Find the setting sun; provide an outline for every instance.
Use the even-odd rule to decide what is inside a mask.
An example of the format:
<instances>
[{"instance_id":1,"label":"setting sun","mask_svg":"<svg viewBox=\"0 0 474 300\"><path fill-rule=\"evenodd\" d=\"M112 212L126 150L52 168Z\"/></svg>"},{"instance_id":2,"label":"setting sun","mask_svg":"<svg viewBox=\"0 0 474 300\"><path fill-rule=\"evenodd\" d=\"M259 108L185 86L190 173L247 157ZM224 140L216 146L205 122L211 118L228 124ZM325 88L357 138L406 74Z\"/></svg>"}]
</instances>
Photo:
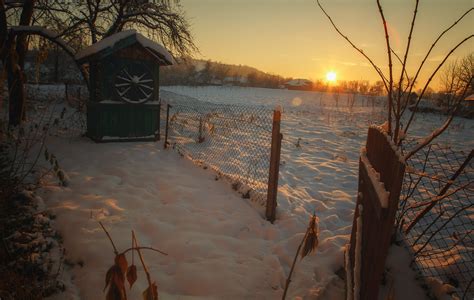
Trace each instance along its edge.
<instances>
[{"instance_id":1,"label":"setting sun","mask_svg":"<svg viewBox=\"0 0 474 300\"><path fill-rule=\"evenodd\" d=\"M335 82L337 77L337 74L333 71L331 71L327 73L326 76L326 80L330 82Z\"/></svg>"}]
</instances>

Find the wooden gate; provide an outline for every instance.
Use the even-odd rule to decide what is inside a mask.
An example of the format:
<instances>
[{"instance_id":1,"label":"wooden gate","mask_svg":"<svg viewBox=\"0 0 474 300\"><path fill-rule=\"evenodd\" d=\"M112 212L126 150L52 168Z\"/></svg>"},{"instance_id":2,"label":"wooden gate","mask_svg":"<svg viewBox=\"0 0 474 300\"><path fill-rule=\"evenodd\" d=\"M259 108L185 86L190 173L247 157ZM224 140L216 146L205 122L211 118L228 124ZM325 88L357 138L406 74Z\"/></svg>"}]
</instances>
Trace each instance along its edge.
<instances>
[{"instance_id":1,"label":"wooden gate","mask_svg":"<svg viewBox=\"0 0 474 300\"><path fill-rule=\"evenodd\" d=\"M382 130L378 127L369 127L366 147L362 149L359 162L359 175L357 205L355 211L350 243L347 250L346 257L347 293L349 293L349 299L378 299L378 294L390 242L393 233L395 219L405 168L405 164L396 147Z\"/></svg>"}]
</instances>

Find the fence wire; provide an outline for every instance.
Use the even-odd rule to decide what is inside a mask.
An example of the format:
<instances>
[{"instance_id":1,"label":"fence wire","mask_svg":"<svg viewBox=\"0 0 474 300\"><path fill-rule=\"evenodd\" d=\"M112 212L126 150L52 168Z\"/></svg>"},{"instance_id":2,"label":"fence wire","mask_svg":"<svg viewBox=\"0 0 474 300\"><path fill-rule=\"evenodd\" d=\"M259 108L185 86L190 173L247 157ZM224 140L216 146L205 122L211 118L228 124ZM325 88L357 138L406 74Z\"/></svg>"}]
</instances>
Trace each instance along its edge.
<instances>
[{"instance_id":1,"label":"fence wire","mask_svg":"<svg viewBox=\"0 0 474 300\"><path fill-rule=\"evenodd\" d=\"M214 170L219 176L224 177L232 183L232 187L242 193L244 198L248 198L257 203L265 205L267 195L270 159L272 124L273 111L267 107L220 104L201 101L193 98L168 92L161 91L162 105L162 120L166 122L166 112L167 104L170 104L169 116L168 143L181 154L188 157L196 163ZM166 123L163 123L162 128L166 128Z\"/></svg>"},{"instance_id":2,"label":"fence wire","mask_svg":"<svg viewBox=\"0 0 474 300\"><path fill-rule=\"evenodd\" d=\"M407 162L407 169L404 180L398 217L399 228L405 243L414 252L413 265L424 279L431 277L436 278L455 287L456 293L460 299L473 299L474 295L474 259L473 225L474 215L474 190L473 159L469 160L469 153L454 150L449 147L438 144L434 144L420 151ZM435 206L420 218L419 214L435 200ZM407 234L406 231L415 219L419 219ZM464 163L465 167L456 178L456 173Z\"/></svg>"}]
</instances>

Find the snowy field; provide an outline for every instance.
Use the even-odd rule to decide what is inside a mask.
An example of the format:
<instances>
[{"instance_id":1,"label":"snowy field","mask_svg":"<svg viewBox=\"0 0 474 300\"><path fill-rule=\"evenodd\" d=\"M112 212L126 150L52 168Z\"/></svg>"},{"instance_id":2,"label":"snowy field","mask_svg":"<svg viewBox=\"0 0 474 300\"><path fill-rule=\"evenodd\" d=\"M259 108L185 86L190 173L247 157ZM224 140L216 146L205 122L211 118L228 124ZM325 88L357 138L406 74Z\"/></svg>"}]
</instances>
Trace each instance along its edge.
<instances>
[{"instance_id":1,"label":"snowy field","mask_svg":"<svg viewBox=\"0 0 474 300\"><path fill-rule=\"evenodd\" d=\"M142 245L152 245L170 254L166 256L148 252L145 257L163 299L278 299L283 292L284 282L299 242L303 236L310 215L315 211L320 220L319 246L316 253L298 263L289 292L290 298L299 297L311 299L344 299L344 284L335 273L343 264L343 248L349 239L357 187L358 150L365 141L368 124L382 120L383 107L377 99L356 98L352 106L345 95L338 96L320 93L251 88L211 87L164 87L165 90L217 103L259 105L272 108L280 104L283 108L282 132L284 136L280 170L277 219L274 225L264 221L258 211L223 181L216 181L213 172L194 167L191 162L181 158L173 151L164 151L161 143L128 143L96 144L85 138L51 138L47 145L57 157L70 179L70 185L65 188L58 187L54 179L42 190L45 203L57 214L56 226L63 234L68 259L73 262L84 262L68 268L64 276L70 287L58 299L96 299L101 297L106 271L113 261L113 250L97 222L102 221L109 230L117 246L122 249L130 246L130 230L134 229ZM455 119L450 130L441 137L441 142L463 149L473 149L473 120ZM395 279L396 299L424 299L423 293L414 283L412 273L403 276L403 281ZM429 114L419 114L413 127L414 135L421 137L443 121L443 117ZM145 286L144 273L133 289L129 298L136 299ZM400 256L390 256L389 261L395 273L405 272L396 269L403 267Z\"/></svg>"},{"instance_id":2,"label":"snowy field","mask_svg":"<svg viewBox=\"0 0 474 300\"><path fill-rule=\"evenodd\" d=\"M385 114L381 98L372 100L362 96L357 96L351 109L347 95L342 94L338 96L322 93L254 88L224 87L178 87L163 87L164 90L197 98L203 100L218 103L254 105L261 105L273 108L280 104L283 108L282 121L282 130L283 136L278 199L280 219L285 218L287 213L293 215L304 210L304 215L308 215L314 210L324 212L326 207L340 211L330 223L345 225L340 218L345 216L344 209L348 208L350 216L353 209L352 204L357 188L358 160L360 148L365 143L368 125L375 123L380 124L384 118ZM456 118L446 132L435 141L463 150L474 148L474 121L460 118ZM432 114L420 114L415 117L410 132L414 138L424 137L445 121L446 117ZM350 202L348 207L343 204L346 200ZM343 200L335 204L330 201ZM338 107L335 100L338 97ZM301 147L297 147L298 141Z\"/></svg>"}]
</instances>

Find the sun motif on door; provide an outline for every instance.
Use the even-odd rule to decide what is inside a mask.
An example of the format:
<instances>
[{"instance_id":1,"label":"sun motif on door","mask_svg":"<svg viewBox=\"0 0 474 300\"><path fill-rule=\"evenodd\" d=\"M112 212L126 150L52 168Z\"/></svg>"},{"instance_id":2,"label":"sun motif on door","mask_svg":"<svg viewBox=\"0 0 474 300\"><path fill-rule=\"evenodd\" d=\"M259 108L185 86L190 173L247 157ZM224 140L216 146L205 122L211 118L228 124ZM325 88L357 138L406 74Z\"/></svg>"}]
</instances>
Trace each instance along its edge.
<instances>
[{"instance_id":1,"label":"sun motif on door","mask_svg":"<svg viewBox=\"0 0 474 300\"><path fill-rule=\"evenodd\" d=\"M115 78L115 89L118 95L123 101L136 104L143 103L147 101L152 97L154 89L154 83L152 75L145 67L139 66L134 66L133 70L125 67L118 72Z\"/></svg>"}]
</instances>

